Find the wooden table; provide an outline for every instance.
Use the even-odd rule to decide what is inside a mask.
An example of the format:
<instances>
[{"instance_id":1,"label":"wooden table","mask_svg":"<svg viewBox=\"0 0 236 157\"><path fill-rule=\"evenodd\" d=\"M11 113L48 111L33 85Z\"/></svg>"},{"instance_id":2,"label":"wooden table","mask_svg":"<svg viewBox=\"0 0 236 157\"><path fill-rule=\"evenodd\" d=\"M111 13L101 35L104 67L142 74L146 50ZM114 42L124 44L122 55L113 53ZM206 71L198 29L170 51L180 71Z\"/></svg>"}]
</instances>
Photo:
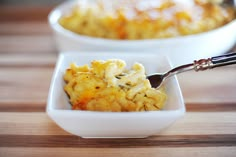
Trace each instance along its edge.
<instances>
[{"instance_id":1,"label":"wooden table","mask_svg":"<svg viewBox=\"0 0 236 157\"><path fill-rule=\"evenodd\" d=\"M186 115L172 126L160 134L144 139L84 139L70 134L64 131L60 128L49 118L45 112L46 103L50 81L58 54L51 31L47 23L47 14L53 8L49 7L0 7L0 157L11 156L41 156L45 157L50 156L99 156L103 157L110 156L116 157L129 156L141 157L142 156L163 156L161 157L174 156L180 157L203 156L213 157L226 156L236 156L236 65L216 69L206 72L200 72L197 74L193 72L186 73L179 75L180 84L182 89L186 105L187 111Z\"/></svg>"}]
</instances>

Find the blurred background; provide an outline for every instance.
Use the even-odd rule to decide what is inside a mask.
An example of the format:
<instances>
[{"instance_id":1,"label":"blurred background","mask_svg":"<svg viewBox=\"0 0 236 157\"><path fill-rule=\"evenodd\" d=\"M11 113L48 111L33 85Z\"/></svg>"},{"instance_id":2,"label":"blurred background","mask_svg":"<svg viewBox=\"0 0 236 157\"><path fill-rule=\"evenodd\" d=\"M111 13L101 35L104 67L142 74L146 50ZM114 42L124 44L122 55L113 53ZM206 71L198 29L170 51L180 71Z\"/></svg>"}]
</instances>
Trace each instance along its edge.
<instances>
[{"instance_id":1,"label":"blurred background","mask_svg":"<svg viewBox=\"0 0 236 157\"><path fill-rule=\"evenodd\" d=\"M0 5L17 5L17 6L21 5L23 6L27 5L31 6L36 5L55 5L64 1L65 0L0 0Z\"/></svg>"}]
</instances>

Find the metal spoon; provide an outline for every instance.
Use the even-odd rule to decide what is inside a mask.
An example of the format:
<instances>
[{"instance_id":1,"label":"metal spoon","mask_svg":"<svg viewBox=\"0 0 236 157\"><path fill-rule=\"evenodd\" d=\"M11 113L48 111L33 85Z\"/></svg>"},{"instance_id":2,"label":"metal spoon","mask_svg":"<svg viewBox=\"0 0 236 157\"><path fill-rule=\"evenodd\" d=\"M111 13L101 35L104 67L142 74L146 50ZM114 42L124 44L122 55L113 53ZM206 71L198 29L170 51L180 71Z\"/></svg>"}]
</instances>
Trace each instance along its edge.
<instances>
[{"instance_id":1,"label":"metal spoon","mask_svg":"<svg viewBox=\"0 0 236 157\"><path fill-rule=\"evenodd\" d=\"M195 70L196 72L214 68L217 67L229 65L234 64L236 64L236 54L235 52L227 54L218 56L217 56L206 59L195 60L193 63L182 65L174 68L164 73L155 73L147 76L147 78L150 82L151 86L154 88L159 88L166 79L167 78L176 74L192 70Z\"/></svg>"}]
</instances>

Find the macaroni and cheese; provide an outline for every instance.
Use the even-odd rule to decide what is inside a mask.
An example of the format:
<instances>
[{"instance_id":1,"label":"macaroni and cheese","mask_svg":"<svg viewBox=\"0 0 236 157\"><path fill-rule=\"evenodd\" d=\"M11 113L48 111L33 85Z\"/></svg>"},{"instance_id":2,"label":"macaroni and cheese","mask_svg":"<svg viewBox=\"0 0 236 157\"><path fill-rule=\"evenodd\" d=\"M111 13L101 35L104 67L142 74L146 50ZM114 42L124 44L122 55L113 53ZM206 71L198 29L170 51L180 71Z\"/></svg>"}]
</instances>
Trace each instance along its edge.
<instances>
[{"instance_id":1,"label":"macaroni and cheese","mask_svg":"<svg viewBox=\"0 0 236 157\"><path fill-rule=\"evenodd\" d=\"M189 0L184 3L179 0L126 0L110 1L99 0L95 1L79 1L69 13L65 14L59 19L59 23L65 28L79 34L96 37L114 39L128 39L132 40L139 39L166 38L199 33L208 31L219 27L226 24L235 19L235 12L234 8L224 7L216 3L210 3L209 0ZM214 2L218 0L210 0Z\"/></svg>"},{"instance_id":2,"label":"macaroni and cheese","mask_svg":"<svg viewBox=\"0 0 236 157\"><path fill-rule=\"evenodd\" d=\"M139 111L143 111L158 110L162 109L164 105L167 98L163 87L159 90L152 88L148 79L146 79L145 70L142 64L138 63L133 64L132 68L129 71L126 67L126 63L122 60L116 59L111 59L106 61L102 60L95 60L91 62L91 66L88 65L78 66L74 63L69 66L71 67L67 69L64 75L64 79L66 83L64 87L65 92L69 95L70 102L72 105L72 109L79 110L104 111L120 112Z\"/></svg>"}]
</instances>

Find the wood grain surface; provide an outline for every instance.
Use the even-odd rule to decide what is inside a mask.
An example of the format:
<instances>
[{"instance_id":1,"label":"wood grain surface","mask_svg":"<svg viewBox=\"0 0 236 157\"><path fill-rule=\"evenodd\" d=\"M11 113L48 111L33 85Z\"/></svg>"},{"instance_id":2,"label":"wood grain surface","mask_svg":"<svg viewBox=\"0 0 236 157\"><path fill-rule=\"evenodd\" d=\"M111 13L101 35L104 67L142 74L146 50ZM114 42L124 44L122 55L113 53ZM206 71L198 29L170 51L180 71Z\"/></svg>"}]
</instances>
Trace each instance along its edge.
<instances>
[{"instance_id":1,"label":"wood grain surface","mask_svg":"<svg viewBox=\"0 0 236 157\"><path fill-rule=\"evenodd\" d=\"M186 115L167 129L156 135L142 139L85 139L69 134L59 127L49 118L45 112L47 97L50 83L52 75L58 55L58 51L56 47L52 32L47 22L47 16L52 7L9 7L0 6L0 157L11 156L28 156L43 157L56 156L60 157L69 156L96 156L101 157L112 156L116 157L131 156L139 157L140 156L161 156L166 157L173 156L180 157L185 156L232 157L236 155L236 66L233 65L199 73L193 72L185 73L178 76L186 105L187 111Z\"/></svg>"}]
</instances>

